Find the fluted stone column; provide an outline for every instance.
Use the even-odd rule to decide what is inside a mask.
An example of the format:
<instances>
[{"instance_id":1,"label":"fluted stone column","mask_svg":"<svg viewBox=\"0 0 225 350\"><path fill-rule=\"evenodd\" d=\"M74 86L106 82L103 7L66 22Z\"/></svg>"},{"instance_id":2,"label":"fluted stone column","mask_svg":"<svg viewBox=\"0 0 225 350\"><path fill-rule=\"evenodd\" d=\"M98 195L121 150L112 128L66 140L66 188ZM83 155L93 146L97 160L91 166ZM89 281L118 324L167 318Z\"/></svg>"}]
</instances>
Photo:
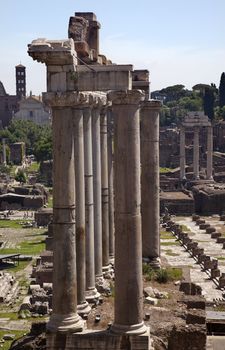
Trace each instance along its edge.
<instances>
[{"instance_id":1,"label":"fluted stone column","mask_svg":"<svg viewBox=\"0 0 225 350\"><path fill-rule=\"evenodd\" d=\"M82 106L73 109L74 145L75 171L75 178L76 200L76 250L77 272L77 299L78 305L77 310L80 315L89 313L91 311L91 307L90 307L85 299L86 277L86 265L85 244L86 238L85 215L85 191L84 168L84 148L83 125L83 115Z\"/></svg>"},{"instance_id":2,"label":"fluted stone column","mask_svg":"<svg viewBox=\"0 0 225 350\"><path fill-rule=\"evenodd\" d=\"M159 207L159 113L161 105L160 100L144 101L141 110L141 197L142 229L142 237L143 257L148 258L152 267L160 268L160 248L159 219L160 212Z\"/></svg>"},{"instance_id":3,"label":"fluted stone column","mask_svg":"<svg viewBox=\"0 0 225 350\"><path fill-rule=\"evenodd\" d=\"M103 107L101 110L100 119L100 133L101 155L101 184L102 206L102 267L103 271L107 271L109 268L109 203L108 172L108 160L107 137L107 107Z\"/></svg>"},{"instance_id":4,"label":"fluted stone column","mask_svg":"<svg viewBox=\"0 0 225 350\"><path fill-rule=\"evenodd\" d=\"M180 128L180 179L182 180L186 178L185 173L185 129L182 125Z\"/></svg>"},{"instance_id":5,"label":"fluted stone column","mask_svg":"<svg viewBox=\"0 0 225 350\"><path fill-rule=\"evenodd\" d=\"M113 119L111 107L109 107L107 116L108 122L108 171L109 203L109 253L110 259L113 259L115 254L114 249L115 244L114 235L114 185L113 156Z\"/></svg>"},{"instance_id":6,"label":"fluted stone column","mask_svg":"<svg viewBox=\"0 0 225 350\"><path fill-rule=\"evenodd\" d=\"M93 171L94 203L94 240L95 250L94 248L95 256L95 274L97 278L102 276L102 212L101 189L101 159L100 136L100 108L97 104L92 110L92 141L93 163Z\"/></svg>"},{"instance_id":7,"label":"fluted stone column","mask_svg":"<svg viewBox=\"0 0 225 350\"><path fill-rule=\"evenodd\" d=\"M76 261L75 224L75 197L74 146L73 123L73 114L70 105L72 97L70 93L62 93L58 99L58 93L45 93L44 100L52 106L53 150L53 227L54 234L53 257L53 311L46 328L51 331L72 331L74 332L83 330L83 322L77 313L77 284Z\"/></svg>"},{"instance_id":8,"label":"fluted stone column","mask_svg":"<svg viewBox=\"0 0 225 350\"><path fill-rule=\"evenodd\" d=\"M199 129L200 128L196 127L194 129L194 139L193 156L193 167L194 177L197 181L199 178Z\"/></svg>"},{"instance_id":9,"label":"fluted stone column","mask_svg":"<svg viewBox=\"0 0 225 350\"><path fill-rule=\"evenodd\" d=\"M212 126L210 126L208 127L207 142L207 179L212 180L213 178L212 174L213 172L213 130Z\"/></svg>"},{"instance_id":10,"label":"fluted stone column","mask_svg":"<svg viewBox=\"0 0 225 350\"><path fill-rule=\"evenodd\" d=\"M84 124L84 148L85 180L85 208L86 230L86 299L91 301L94 298L99 296L95 288L95 263L94 236L94 213L93 190L93 173L92 150L92 128L91 107L83 108Z\"/></svg>"},{"instance_id":11,"label":"fluted stone column","mask_svg":"<svg viewBox=\"0 0 225 350\"><path fill-rule=\"evenodd\" d=\"M108 96L113 103L112 107L113 111L115 126L114 144L115 166L115 311L114 322L111 328L113 332L117 333L136 334L143 334L146 330L143 321L142 313L143 305L142 264L142 251L141 220L140 207L141 203L140 184L140 138L139 107L140 101L144 99L144 93L139 90L109 92Z\"/></svg>"}]
</instances>

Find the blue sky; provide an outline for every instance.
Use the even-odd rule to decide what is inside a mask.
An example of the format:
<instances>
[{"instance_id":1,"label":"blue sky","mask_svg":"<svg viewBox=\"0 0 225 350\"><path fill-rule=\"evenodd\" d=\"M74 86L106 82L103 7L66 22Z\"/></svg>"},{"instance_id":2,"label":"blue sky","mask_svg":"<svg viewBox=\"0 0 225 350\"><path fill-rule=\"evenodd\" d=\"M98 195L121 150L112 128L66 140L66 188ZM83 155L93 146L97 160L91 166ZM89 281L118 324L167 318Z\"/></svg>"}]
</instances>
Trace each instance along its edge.
<instances>
[{"instance_id":1,"label":"blue sky","mask_svg":"<svg viewBox=\"0 0 225 350\"><path fill-rule=\"evenodd\" d=\"M0 78L9 94L15 94L15 66L21 62L27 68L27 94L31 89L34 94L38 94L46 89L45 66L32 60L27 54L27 44L36 38L61 39L67 38L68 20L76 12L86 11L95 12L102 26L100 34L100 51L115 63L134 64L135 69L150 69L151 91L171 85L181 83L190 88L197 83L209 83L213 82L218 86L221 74L225 69L225 0L141 0L119 0L110 1L104 0L41 0L37 1L23 0L0 0L0 42L1 46L0 63Z\"/></svg>"}]
</instances>

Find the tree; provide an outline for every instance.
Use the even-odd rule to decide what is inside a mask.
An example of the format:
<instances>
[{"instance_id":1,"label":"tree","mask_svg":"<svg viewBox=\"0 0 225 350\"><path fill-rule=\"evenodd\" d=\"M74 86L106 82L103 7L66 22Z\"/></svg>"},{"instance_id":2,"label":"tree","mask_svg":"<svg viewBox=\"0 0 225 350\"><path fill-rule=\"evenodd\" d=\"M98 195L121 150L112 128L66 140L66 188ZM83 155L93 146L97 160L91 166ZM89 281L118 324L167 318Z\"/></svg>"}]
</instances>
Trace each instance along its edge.
<instances>
[{"instance_id":1,"label":"tree","mask_svg":"<svg viewBox=\"0 0 225 350\"><path fill-rule=\"evenodd\" d=\"M211 120L214 119L214 107L215 97L213 88L210 87L205 89L205 93L203 99L204 112Z\"/></svg>"},{"instance_id":2,"label":"tree","mask_svg":"<svg viewBox=\"0 0 225 350\"><path fill-rule=\"evenodd\" d=\"M219 106L221 107L225 106L225 75L224 71L221 75L220 83L219 88Z\"/></svg>"}]
</instances>

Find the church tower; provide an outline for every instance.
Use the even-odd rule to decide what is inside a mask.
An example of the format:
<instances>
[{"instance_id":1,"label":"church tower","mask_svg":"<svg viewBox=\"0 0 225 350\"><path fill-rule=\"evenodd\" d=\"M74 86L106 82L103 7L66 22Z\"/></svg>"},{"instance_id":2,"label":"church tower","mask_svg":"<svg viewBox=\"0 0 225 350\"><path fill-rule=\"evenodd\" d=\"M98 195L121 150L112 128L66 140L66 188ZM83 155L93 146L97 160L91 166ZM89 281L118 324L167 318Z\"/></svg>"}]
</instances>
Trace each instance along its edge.
<instances>
[{"instance_id":1,"label":"church tower","mask_svg":"<svg viewBox=\"0 0 225 350\"><path fill-rule=\"evenodd\" d=\"M26 67L21 64L20 64L15 67L16 71L16 94L19 99L23 98L21 97L26 97Z\"/></svg>"}]
</instances>

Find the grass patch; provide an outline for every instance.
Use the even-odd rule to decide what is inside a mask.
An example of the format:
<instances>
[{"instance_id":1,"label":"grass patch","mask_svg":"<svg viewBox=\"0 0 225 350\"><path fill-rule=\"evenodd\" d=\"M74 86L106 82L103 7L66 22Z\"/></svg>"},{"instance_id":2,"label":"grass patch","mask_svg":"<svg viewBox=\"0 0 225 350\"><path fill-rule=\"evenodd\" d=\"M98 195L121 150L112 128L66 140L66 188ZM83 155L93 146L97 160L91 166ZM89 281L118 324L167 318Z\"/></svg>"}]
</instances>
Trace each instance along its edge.
<instances>
[{"instance_id":1,"label":"grass patch","mask_svg":"<svg viewBox=\"0 0 225 350\"><path fill-rule=\"evenodd\" d=\"M190 229L185 225L181 225L182 231L186 232L190 232Z\"/></svg>"},{"instance_id":2,"label":"grass patch","mask_svg":"<svg viewBox=\"0 0 225 350\"><path fill-rule=\"evenodd\" d=\"M171 172L173 169L165 167L160 167L160 174Z\"/></svg>"},{"instance_id":3,"label":"grass patch","mask_svg":"<svg viewBox=\"0 0 225 350\"><path fill-rule=\"evenodd\" d=\"M178 241L172 241L170 242L161 242L160 245L163 246L169 246L176 245L176 246L180 245Z\"/></svg>"},{"instance_id":4,"label":"grass patch","mask_svg":"<svg viewBox=\"0 0 225 350\"><path fill-rule=\"evenodd\" d=\"M31 261L20 261L18 265L9 264L5 266L3 264L4 270L5 271L9 271L11 274L11 272L15 273L19 271L23 270L27 267L30 262Z\"/></svg>"},{"instance_id":5,"label":"grass patch","mask_svg":"<svg viewBox=\"0 0 225 350\"><path fill-rule=\"evenodd\" d=\"M160 234L160 238L163 239L174 239L174 237L171 232L167 231L161 231Z\"/></svg>"},{"instance_id":6,"label":"grass patch","mask_svg":"<svg viewBox=\"0 0 225 350\"><path fill-rule=\"evenodd\" d=\"M47 206L47 208L53 208L53 198L51 194L48 199Z\"/></svg>"},{"instance_id":7,"label":"grass patch","mask_svg":"<svg viewBox=\"0 0 225 350\"><path fill-rule=\"evenodd\" d=\"M45 239L43 240L37 239L39 240L25 241L21 242L16 248L8 248L0 249L0 254L16 254L16 253L24 255L36 255L40 254L44 249L45 251Z\"/></svg>"},{"instance_id":8,"label":"grass patch","mask_svg":"<svg viewBox=\"0 0 225 350\"><path fill-rule=\"evenodd\" d=\"M165 252L166 255L171 256L178 256L181 254L173 253L174 252L170 249L167 249Z\"/></svg>"},{"instance_id":9,"label":"grass patch","mask_svg":"<svg viewBox=\"0 0 225 350\"><path fill-rule=\"evenodd\" d=\"M32 162L30 166L26 168L26 173L30 173L37 172L39 171L40 165L38 162Z\"/></svg>"},{"instance_id":10,"label":"grass patch","mask_svg":"<svg viewBox=\"0 0 225 350\"><path fill-rule=\"evenodd\" d=\"M180 280L182 277L182 269L180 268L162 268L158 270L154 270L147 264L143 264L143 273L147 281L156 281L159 283L167 283L171 281Z\"/></svg>"},{"instance_id":11,"label":"grass patch","mask_svg":"<svg viewBox=\"0 0 225 350\"><path fill-rule=\"evenodd\" d=\"M0 339L2 340L4 335L7 334L14 334L15 336L16 337L12 340L8 340L1 344L2 345L1 350L9 350L11 345L14 340L21 338L25 333L27 333L28 332L24 330L20 331L22 330L19 331L15 330L0 330Z\"/></svg>"},{"instance_id":12,"label":"grass patch","mask_svg":"<svg viewBox=\"0 0 225 350\"><path fill-rule=\"evenodd\" d=\"M219 256L214 258L218 259L216 260L224 261L225 259L225 257L223 256Z\"/></svg>"},{"instance_id":13,"label":"grass patch","mask_svg":"<svg viewBox=\"0 0 225 350\"><path fill-rule=\"evenodd\" d=\"M8 228L17 229L21 229L24 224L29 221L31 220L28 220L25 221L17 220L1 219L0 220L0 228Z\"/></svg>"}]
</instances>

